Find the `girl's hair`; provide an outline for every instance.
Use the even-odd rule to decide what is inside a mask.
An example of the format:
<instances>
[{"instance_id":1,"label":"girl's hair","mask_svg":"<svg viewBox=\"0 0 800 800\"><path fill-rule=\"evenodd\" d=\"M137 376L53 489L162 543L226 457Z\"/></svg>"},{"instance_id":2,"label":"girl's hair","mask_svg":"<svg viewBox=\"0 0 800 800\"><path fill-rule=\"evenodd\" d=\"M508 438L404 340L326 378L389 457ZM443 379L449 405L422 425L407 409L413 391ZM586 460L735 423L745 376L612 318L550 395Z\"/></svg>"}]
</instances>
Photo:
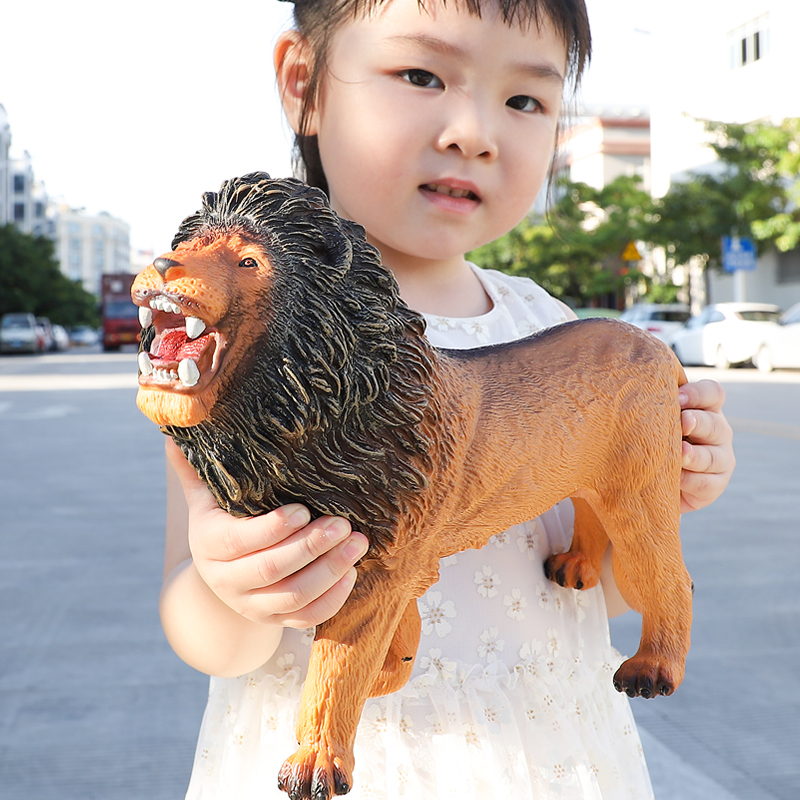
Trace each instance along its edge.
<instances>
[{"instance_id":1,"label":"girl's hair","mask_svg":"<svg viewBox=\"0 0 800 800\"><path fill-rule=\"evenodd\" d=\"M328 193L328 184L322 167L316 135L305 135L309 118L317 100L322 78L327 70L327 58L332 37L347 20L366 16L391 0L288 0L294 3L294 21L296 29L310 47L312 61L303 99L298 132L295 137L294 165L296 173L308 183ZM479 17L484 3L497 4L504 23L525 28L533 24L538 28L549 21L567 46L567 79L574 91L591 56L591 37L587 11L583 0L449 0L466 8L469 13ZM418 0L419 7L424 9L426 0ZM433 0L444 3L448 0Z\"/></svg>"}]
</instances>

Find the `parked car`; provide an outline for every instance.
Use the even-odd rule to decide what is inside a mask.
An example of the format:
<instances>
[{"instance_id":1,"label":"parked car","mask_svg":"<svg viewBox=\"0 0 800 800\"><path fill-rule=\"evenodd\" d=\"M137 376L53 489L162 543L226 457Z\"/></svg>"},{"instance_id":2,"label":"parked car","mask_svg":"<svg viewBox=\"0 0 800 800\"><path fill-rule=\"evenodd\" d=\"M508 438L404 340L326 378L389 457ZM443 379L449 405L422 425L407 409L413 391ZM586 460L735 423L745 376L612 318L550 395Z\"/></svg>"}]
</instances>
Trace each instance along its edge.
<instances>
[{"instance_id":1,"label":"parked car","mask_svg":"<svg viewBox=\"0 0 800 800\"><path fill-rule=\"evenodd\" d=\"M34 315L29 313L6 313L0 321L0 353L41 353L40 336Z\"/></svg>"},{"instance_id":2,"label":"parked car","mask_svg":"<svg viewBox=\"0 0 800 800\"><path fill-rule=\"evenodd\" d=\"M669 342L682 363L686 365L702 365L726 368L734 364L746 364L753 359L760 345L773 329L778 327L781 311L779 307L771 304L740 302L728 302L708 305L696 316L689 319L684 327L673 336Z\"/></svg>"},{"instance_id":3,"label":"parked car","mask_svg":"<svg viewBox=\"0 0 800 800\"><path fill-rule=\"evenodd\" d=\"M90 346L98 344L100 340L100 336L97 330L88 326L78 326L70 330L69 336L71 344L79 346Z\"/></svg>"},{"instance_id":4,"label":"parked car","mask_svg":"<svg viewBox=\"0 0 800 800\"><path fill-rule=\"evenodd\" d=\"M54 336L51 323L48 317L38 316L36 320L37 327L39 331L39 335L42 352L50 352L56 349Z\"/></svg>"},{"instance_id":5,"label":"parked car","mask_svg":"<svg viewBox=\"0 0 800 800\"><path fill-rule=\"evenodd\" d=\"M664 342L668 342L674 333L680 330L691 316L689 306L682 304L656 304L640 303L632 306L623 312L620 319L649 332Z\"/></svg>"},{"instance_id":6,"label":"parked car","mask_svg":"<svg viewBox=\"0 0 800 800\"><path fill-rule=\"evenodd\" d=\"M60 325L56 324L52 326L52 331L55 345L54 348L57 351L64 351L68 349L70 344L69 336L65 328Z\"/></svg>"},{"instance_id":7,"label":"parked car","mask_svg":"<svg viewBox=\"0 0 800 800\"><path fill-rule=\"evenodd\" d=\"M777 327L768 329L763 342L759 345L754 358L754 364L760 371L769 372L774 369L791 368L800 369L800 302L789 309L781 318Z\"/></svg>"}]
</instances>

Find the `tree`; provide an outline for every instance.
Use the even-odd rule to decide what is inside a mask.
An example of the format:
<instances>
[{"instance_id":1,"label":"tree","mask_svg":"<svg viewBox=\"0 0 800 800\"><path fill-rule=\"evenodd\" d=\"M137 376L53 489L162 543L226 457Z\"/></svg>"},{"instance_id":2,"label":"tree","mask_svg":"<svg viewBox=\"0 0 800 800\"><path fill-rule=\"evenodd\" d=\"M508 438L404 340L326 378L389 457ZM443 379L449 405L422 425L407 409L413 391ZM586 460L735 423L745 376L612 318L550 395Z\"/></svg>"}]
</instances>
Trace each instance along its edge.
<instances>
[{"instance_id":1,"label":"tree","mask_svg":"<svg viewBox=\"0 0 800 800\"><path fill-rule=\"evenodd\" d=\"M653 241L664 246L676 263L686 263L693 256L714 267L721 267L721 238L732 235L747 236L783 251L795 248L800 240L800 119L787 119L778 125L765 122L739 124L705 121L704 126L710 137L710 146L717 155L717 171L705 174L693 174L687 181L674 183L668 192L657 204L659 223L652 231Z\"/></svg>"},{"instance_id":2,"label":"tree","mask_svg":"<svg viewBox=\"0 0 800 800\"><path fill-rule=\"evenodd\" d=\"M13 225L0 226L0 314L15 312L28 312L38 316L48 316L52 323L66 326L83 325L97 326L99 320L96 298L61 273L54 255L53 242L45 237L22 233Z\"/></svg>"},{"instance_id":3,"label":"tree","mask_svg":"<svg viewBox=\"0 0 800 800\"><path fill-rule=\"evenodd\" d=\"M630 241L647 240L655 213L653 201L637 177L620 177L599 190L585 184L565 182L559 186L560 198L553 207L547 220L530 216L504 237L471 253L470 258L482 266L492 267L511 274L525 275L534 279L554 296L587 305L600 296L620 293L628 286L643 279L641 273L621 260L621 253Z\"/></svg>"}]
</instances>

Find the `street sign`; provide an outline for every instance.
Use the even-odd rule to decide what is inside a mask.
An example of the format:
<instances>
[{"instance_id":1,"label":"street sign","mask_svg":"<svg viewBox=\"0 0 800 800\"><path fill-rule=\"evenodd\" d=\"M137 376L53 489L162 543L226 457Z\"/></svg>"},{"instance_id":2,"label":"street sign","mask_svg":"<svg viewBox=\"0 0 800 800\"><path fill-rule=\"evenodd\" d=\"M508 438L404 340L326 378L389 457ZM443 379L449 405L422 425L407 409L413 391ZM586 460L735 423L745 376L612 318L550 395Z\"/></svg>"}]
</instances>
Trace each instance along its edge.
<instances>
[{"instance_id":1,"label":"street sign","mask_svg":"<svg viewBox=\"0 0 800 800\"><path fill-rule=\"evenodd\" d=\"M642 258L636 246L635 242L631 241L630 240L621 255L621 259L625 261L640 261Z\"/></svg>"},{"instance_id":2,"label":"street sign","mask_svg":"<svg viewBox=\"0 0 800 800\"><path fill-rule=\"evenodd\" d=\"M734 272L738 270L752 271L756 269L757 255L755 244L752 239L740 237L722 237L722 262L723 270L727 272Z\"/></svg>"}]
</instances>

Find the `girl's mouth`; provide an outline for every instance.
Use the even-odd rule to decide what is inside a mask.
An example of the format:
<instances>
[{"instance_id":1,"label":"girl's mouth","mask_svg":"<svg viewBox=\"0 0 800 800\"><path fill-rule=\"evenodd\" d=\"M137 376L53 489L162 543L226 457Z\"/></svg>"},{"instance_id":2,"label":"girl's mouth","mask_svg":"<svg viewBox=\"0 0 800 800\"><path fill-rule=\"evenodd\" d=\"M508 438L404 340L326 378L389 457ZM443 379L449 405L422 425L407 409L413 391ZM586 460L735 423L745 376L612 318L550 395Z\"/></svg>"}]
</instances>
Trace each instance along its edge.
<instances>
[{"instance_id":1,"label":"girl's mouth","mask_svg":"<svg viewBox=\"0 0 800 800\"><path fill-rule=\"evenodd\" d=\"M470 188L441 183L427 183L420 187L423 191L447 196L455 198L465 198L474 201L479 201L480 199L476 193Z\"/></svg>"}]
</instances>

